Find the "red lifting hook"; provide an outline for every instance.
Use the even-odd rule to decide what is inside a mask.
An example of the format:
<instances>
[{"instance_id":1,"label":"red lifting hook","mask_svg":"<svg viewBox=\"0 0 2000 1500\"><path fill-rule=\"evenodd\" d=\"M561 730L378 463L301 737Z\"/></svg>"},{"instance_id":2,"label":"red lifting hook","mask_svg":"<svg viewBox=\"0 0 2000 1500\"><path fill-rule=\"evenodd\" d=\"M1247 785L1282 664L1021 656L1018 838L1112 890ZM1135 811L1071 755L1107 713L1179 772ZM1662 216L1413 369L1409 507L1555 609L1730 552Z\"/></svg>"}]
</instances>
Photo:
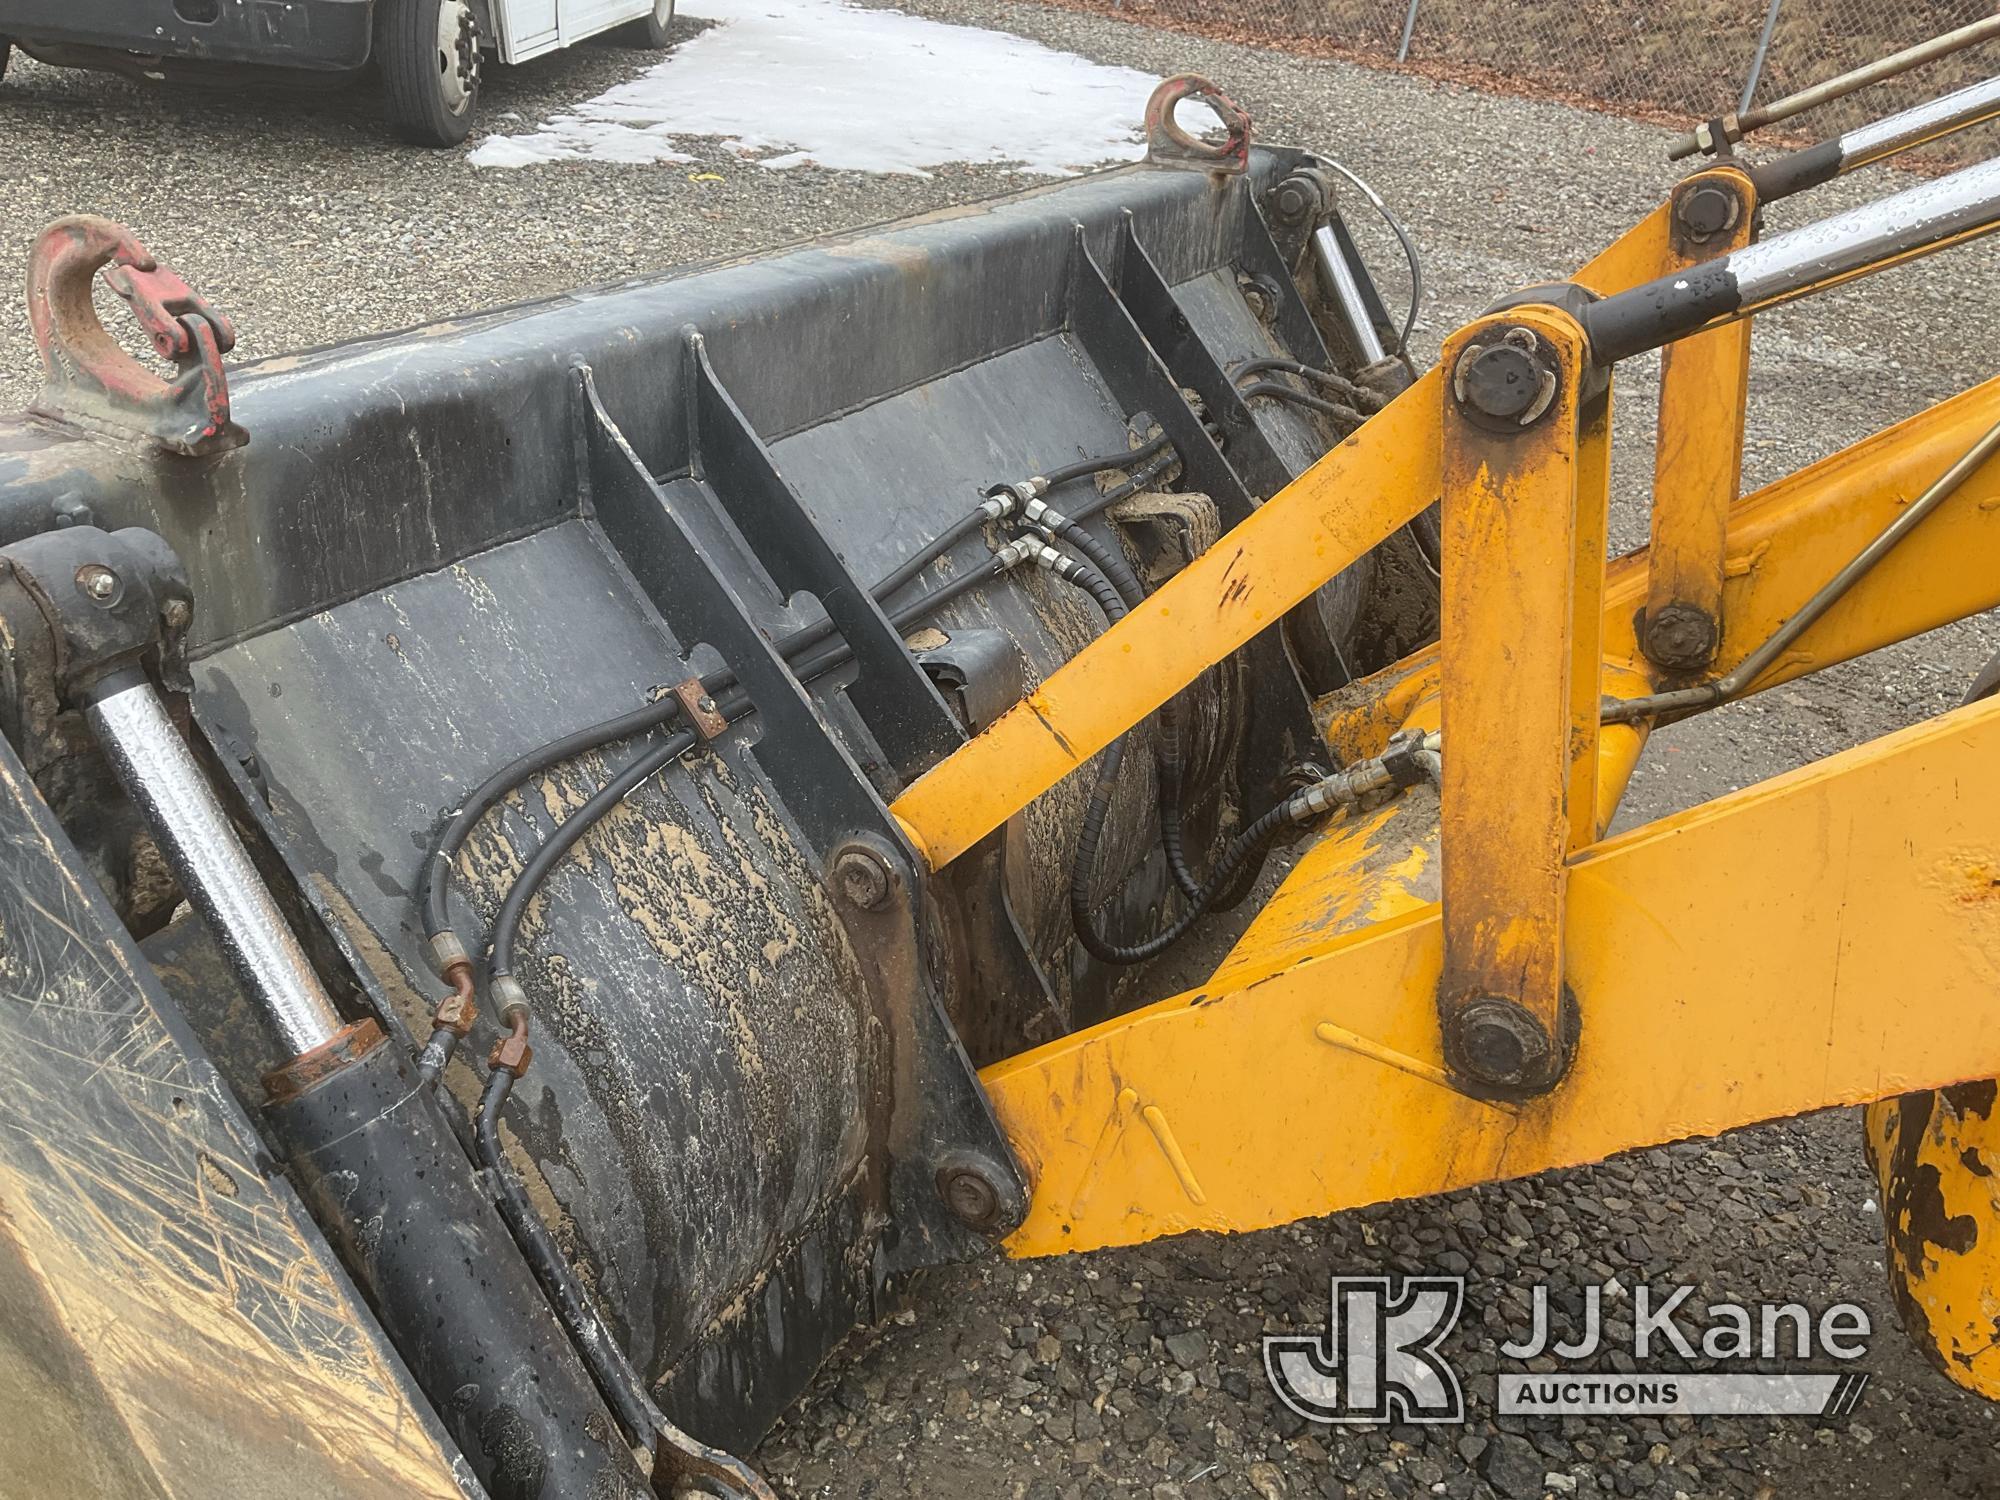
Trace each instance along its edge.
<instances>
[{"instance_id":1,"label":"red lifting hook","mask_svg":"<svg viewBox=\"0 0 2000 1500\"><path fill-rule=\"evenodd\" d=\"M232 422L222 357L235 343L230 321L150 253L124 226L98 216L79 215L55 221L38 238L30 258L28 305L31 326L48 376L44 391L31 410L55 421L116 434L141 434L169 452L196 457L242 446L248 435ZM92 278L103 267L105 284L129 303L160 356L177 366L172 381L161 379L120 347L99 321L92 299Z\"/></svg>"}]
</instances>

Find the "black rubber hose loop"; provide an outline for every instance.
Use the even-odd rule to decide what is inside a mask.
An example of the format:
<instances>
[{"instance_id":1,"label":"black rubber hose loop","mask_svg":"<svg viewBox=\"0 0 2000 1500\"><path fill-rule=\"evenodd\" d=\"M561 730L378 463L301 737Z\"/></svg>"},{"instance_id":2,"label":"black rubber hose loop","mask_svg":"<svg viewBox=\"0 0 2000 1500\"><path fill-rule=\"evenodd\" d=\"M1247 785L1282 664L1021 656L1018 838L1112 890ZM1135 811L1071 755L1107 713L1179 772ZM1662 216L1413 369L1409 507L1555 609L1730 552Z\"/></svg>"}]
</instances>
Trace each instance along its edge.
<instances>
[{"instance_id":1,"label":"black rubber hose loop","mask_svg":"<svg viewBox=\"0 0 2000 1500\"><path fill-rule=\"evenodd\" d=\"M1178 703L1171 697L1155 711L1156 737L1157 799L1162 847L1170 872L1184 896L1193 897L1200 885L1187 860L1179 800L1181 774ZM1117 544L1103 542L1077 521L1067 519L1056 534L1085 555L1104 575L1129 611L1143 601L1146 591Z\"/></svg>"},{"instance_id":2,"label":"black rubber hose loop","mask_svg":"<svg viewBox=\"0 0 2000 1500\"><path fill-rule=\"evenodd\" d=\"M1367 419L1363 413L1349 405L1325 400L1274 381L1259 380L1239 388L1239 394L1245 398L1265 396L1284 401L1324 414L1351 430L1362 425Z\"/></svg>"},{"instance_id":3,"label":"black rubber hose loop","mask_svg":"<svg viewBox=\"0 0 2000 1500\"><path fill-rule=\"evenodd\" d=\"M1133 965L1158 956L1186 936L1250 858L1263 856L1287 819L1287 805L1281 801L1230 842L1223 855L1181 915L1160 932L1135 944L1120 944L1104 936L1096 926L1096 914L1081 882L1071 883L1071 916L1080 943L1091 955L1108 964ZM1111 799L1095 790L1079 838L1079 853L1087 846L1093 857Z\"/></svg>"}]
</instances>

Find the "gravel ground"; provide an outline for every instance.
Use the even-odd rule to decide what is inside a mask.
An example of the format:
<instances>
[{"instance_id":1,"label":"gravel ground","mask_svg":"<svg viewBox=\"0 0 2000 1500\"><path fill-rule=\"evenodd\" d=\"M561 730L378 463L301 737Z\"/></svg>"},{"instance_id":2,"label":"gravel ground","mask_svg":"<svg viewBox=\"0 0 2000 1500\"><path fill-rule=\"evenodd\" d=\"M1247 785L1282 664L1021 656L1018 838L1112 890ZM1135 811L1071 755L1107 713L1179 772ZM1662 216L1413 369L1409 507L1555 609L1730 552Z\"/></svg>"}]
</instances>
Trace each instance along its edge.
<instances>
[{"instance_id":1,"label":"gravel ground","mask_svg":"<svg viewBox=\"0 0 2000 1500\"><path fill-rule=\"evenodd\" d=\"M931 1277L891 1323L856 1336L767 1442L758 1459L788 1493L855 1497L1308 1496L1863 1496L2000 1493L1995 1411L1933 1376L1902 1340L1882 1282L1879 1226L1853 1115L1838 1112L1632 1155L1604 1165L1225 1239L1197 1237L1061 1261L966 1267ZM237 319L248 357L784 241L1004 190L1016 180L992 169L945 169L926 180L754 169L710 145L694 164L636 168L571 164L499 174L388 143L374 96L201 98L18 63L0 88L0 242L23 246L43 220L82 209L119 216ZM1418 330L1420 348L1504 289L1561 275L1655 202L1667 183L1662 130L1572 110L995 0L913 0L905 9L1019 32L1111 63L1209 74L1250 107L1264 135L1330 150L1376 181L1423 244L1431 295ZM1547 1279L1561 1302L1614 1276L1622 1285L1694 1283L1711 1298L1862 1302L1875 1324L1868 1393L1852 1420L1834 1426L1755 1420L1496 1422L1485 1409L1498 1340L1519 1329L1526 1285ZM1992 284L1993 256L1982 246L1767 316L1758 335L1746 483L1764 483L1981 377L1990 309L1966 287ZM1324 1319L1327 1277L1386 1269L1468 1274L1470 1306L1451 1347L1473 1393L1473 1419L1463 1428L1310 1429L1279 1406L1260 1376L1258 1339ZM1939 711L1953 702L2000 636L1984 618L1664 734L1635 782L1625 819L1647 819ZM514 129L637 72L645 56L589 46L491 76L487 119ZM1620 386L1618 543L1643 540L1652 370L1637 366ZM32 392L33 353L18 310L0 322L0 405ZM1882 191L1880 176L1816 193L1814 213ZM1386 242L1373 241L1387 283L1400 289Z\"/></svg>"}]
</instances>

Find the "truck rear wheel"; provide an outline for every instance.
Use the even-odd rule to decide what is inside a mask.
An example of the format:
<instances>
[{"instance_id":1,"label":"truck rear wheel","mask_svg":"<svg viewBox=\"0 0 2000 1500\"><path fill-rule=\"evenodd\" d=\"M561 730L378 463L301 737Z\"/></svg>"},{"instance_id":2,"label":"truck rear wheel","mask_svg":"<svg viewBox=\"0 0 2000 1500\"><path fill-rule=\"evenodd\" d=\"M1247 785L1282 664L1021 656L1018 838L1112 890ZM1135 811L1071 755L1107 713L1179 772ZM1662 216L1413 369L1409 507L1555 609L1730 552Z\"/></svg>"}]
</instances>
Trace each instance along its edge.
<instances>
[{"instance_id":1,"label":"truck rear wheel","mask_svg":"<svg viewBox=\"0 0 2000 1500\"><path fill-rule=\"evenodd\" d=\"M388 119L399 136L415 145L450 146L463 142L468 135L480 81L480 37L477 19L467 0L383 0L377 50L386 93Z\"/></svg>"},{"instance_id":2,"label":"truck rear wheel","mask_svg":"<svg viewBox=\"0 0 2000 1500\"><path fill-rule=\"evenodd\" d=\"M660 50L668 47L676 0L654 0L652 14L618 28L613 34L619 44L632 47Z\"/></svg>"}]
</instances>

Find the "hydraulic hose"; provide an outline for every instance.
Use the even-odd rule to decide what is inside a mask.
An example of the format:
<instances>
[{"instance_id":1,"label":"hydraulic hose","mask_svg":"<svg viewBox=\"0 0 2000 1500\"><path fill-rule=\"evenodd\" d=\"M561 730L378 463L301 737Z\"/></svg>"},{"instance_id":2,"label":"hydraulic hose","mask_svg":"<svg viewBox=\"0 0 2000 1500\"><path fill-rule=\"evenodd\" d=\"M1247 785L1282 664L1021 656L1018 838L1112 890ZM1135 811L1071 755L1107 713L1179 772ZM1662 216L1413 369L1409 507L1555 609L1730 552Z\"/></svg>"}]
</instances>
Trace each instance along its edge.
<instances>
[{"instance_id":1,"label":"hydraulic hose","mask_svg":"<svg viewBox=\"0 0 2000 1500\"><path fill-rule=\"evenodd\" d=\"M1080 944L1093 956L1106 963L1130 966L1158 956L1186 935L1234 879L1247 859L1263 856L1278 831L1291 819L1290 802L1280 802L1230 841L1219 860L1176 919L1155 935L1132 945L1115 942L1100 932L1085 875L1095 860L1111 798L1109 786L1101 771L1078 838L1076 877L1070 887L1071 917ZM1122 739L1105 752L1105 762L1114 762L1124 746ZM1115 780L1116 764L1110 770Z\"/></svg>"},{"instance_id":2,"label":"hydraulic hose","mask_svg":"<svg viewBox=\"0 0 2000 1500\"><path fill-rule=\"evenodd\" d=\"M692 731L681 729L660 744L632 759L591 796L582 808L558 825L526 864L504 900L494 926L490 973L495 981L512 973L513 946L527 903L546 876L602 816L665 765L683 755L700 740ZM728 717L730 709L718 701L718 709Z\"/></svg>"},{"instance_id":3,"label":"hydraulic hose","mask_svg":"<svg viewBox=\"0 0 2000 1500\"><path fill-rule=\"evenodd\" d=\"M1082 521L1090 520L1112 505L1141 492L1157 482L1179 462L1179 455L1169 450L1150 461L1141 469L1130 471L1128 478L1110 489L1086 499L1069 513L1073 520Z\"/></svg>"},{"instance_id":4,"label":"hydraulic hose","mask_svg":"<svg viewBox=\"0 0 2000 1500\"><path fill-rule=\"evenodd\" d=\"M1386 402L1380 394L1368 390L1336 372L1313 366L1291 358L1263 357L1246 361L1234 368L1232 378L1239 381L1249 376L1275 370L1294 375L1340 393L1350 402L1378 411Z\"/></svg>"},{"instance_id":5,"label":"hydraulic hose","mask_svg":"<svg viewBox=\"0 0 2000 1500\"><path fill-rule=\"evenodd\" d=\"M1179 800L1181 787L1180 726L1177 698L1170 698L1154 713L1158 731L1155 753L1161 845L1173 878L1185 896L1193 897L1200 885L1187 860ZM1037 522L1052 537L1074 546L1103 576L1123 604L1118 616L1106 615L1110 623L1143 601L1146 591L1116 543L1106 543L1077 521L1044 507Z\"/></svg>"},{"instance_id":6,"label":"hydraulic hose","mask_svg":"<svg viewBox=\"0 0 2000 1500\"><path fill-rule=\"evenodd\" d=\"M495 981L511 976L519 925L538 887L582 837L614 807L657 772L695 746L698 736L683 728L627 763L553 831L519 873L504 900L493 927L490 973ZM889 618L899 631L930 615L970 590L1007 570L997 559L986 566L961 575L892 611ZM817 655L793 665L801 681L811 681L845 664L852 656L851 647L843 640L833 642ZM747 694L738 689L716 699L718 713L732 724L755 710Z\"/></svg>"},{"instance_id":7,"label":"hydraulic hose","mask_svg":"<svg viewBox=\"0 0 2000 1500\"><path fill-rule=\"evenodd\" d=\"M1101 756L1084 825L1080 831L1072 867L1070 894L1072 913L1085 912L1085 919L1078 921L1078 935L1090 952L1094 932L1089 932L1087 893L1091 884L1104 823L1134 731L1118 738ZM1177 802L1179 767L1177 750L1171 755L1161 754L1159 803L1163 849L1176 881L1191 900L1200 894L1203 884L1195 880L1185 860ZM1140 596L1137 581L1121 558L1119 570L1131 584L1130 596L1112 584L1108 571L1072 561L1058 573L1093 595L1109 625L1118 623ZM1162 706L1163 741L1178 729L1169 707ZM1071 520L1054 529L1072 541L1075 533L1088 536Z\"/></svg>"},{"instance_id":8,"label":"hydraulic hose","mask_svg":"<svg viewBox=\"0 0 2000 1500\"><path fill-rule=\"evenodd\" d=\"M1047 488L1053 488L1071 481L1117 468L1129 469L1132 464L1149 459L1167 448L1170 440L1167 434L1163 431L1137 447L1118 454L1085 459L1050 470L1041 476Z\"/></svg>"},{"instance_id":9,"label":"hydraulic hose","mask_svg":"<svg viewBox=\"0 0 2000 1500\"><path fill-rule=\"evenodd\" d=\"M670 696L565 735L519 755L483 781L433 840L424 864L424 932L433 939L452 925L448 903L452 864L477 825L512 790L530 778L575 757L659 727L680 712L680 699ZM832 620L822 620L791 633L778 643L778 654L791 661L834 635ZM942 550L910 560L875 589L878 600L886 599L942 555ZM735 672L718 672L702 679L702 687L714 699L737 685ZM972 527L958 521L956 541L976 530L983 517L975 511Z\"/></svg>"},{"instance_id":10,"label":"hydraulic hose","mask_svg":"<svg viewBox=\"0 0 2000 1500\"><path fill-rule=\"evenodd\" d=\"M1408 362L1410 341L1422 301L1424 280L1421 256L1413 239L1381 196L1370 184L1340 162L1319 158L1329 167L1343 176L1361 192L1397 239L1406 257L1411 281L1410 297L1394 354Z\"/></svg>"},{"instance_id":11,"label":"hydraulic hose","mask_svg":"<svg viewBox=\"0 0 2000 1500\"><path fill-rule=\"evenodd\" d=\"M1239 394L1244 397L1265 396L1281 400L1322 413L1352 429L1367 421L1366 415L1352 406L1327 400L1299 391L1275 381L1259 380L1239 388Z\"/></svg>"},{"instance_id":12,"label":"hydraulic hose","mask_svg":"<svg viewBox=\"0 0 2000 1500\"><path fill-rule=\"evenodd\" d=\"M523 782L575 756L646 732L667 722L679 712L678 700L667 697L560 737L528 751L490 775L464 802L435 838L427 854L422 877L425 930L433 942L450 931L448 896L450 871L458 853L474 828L506 795ZM1155 458L1154 464L1100 498L1086 515L1142 489L1175 461L1164 433L1128 453L1084 460L1058 469L1046 477L1051 485L1129 464L1136 459ZM977 533L988 517L984 507L971 511L884 578L872 591L878 603L888 603L925 569L960 542ZM835 635L836 628L829 617L792 633L778 643L779 651L788 661ZM722 672L702 681L709 696L719 696L735 685L734 673ZM460 958L460 952L438 954L440 971L449 971ZM930 600L926 607L937 608L940 601Z\"/></svg>"},{"instance_id":13,"label":"hydraulic hose","mask_svg":"<svg viewBox=\"0 0 2000 1500\"><path fill-rule=\"evenodd\" d=\"M432 935L448 930L447 890L449 870L459 848L485 814L514 787L557 764L605 744L628 738L660 725L679 711L679 701L669 697L550 741L527 752L493 773L466 801L433 842L426 860L424 880L426 931Z\"/></svg>"}]
</instances>

